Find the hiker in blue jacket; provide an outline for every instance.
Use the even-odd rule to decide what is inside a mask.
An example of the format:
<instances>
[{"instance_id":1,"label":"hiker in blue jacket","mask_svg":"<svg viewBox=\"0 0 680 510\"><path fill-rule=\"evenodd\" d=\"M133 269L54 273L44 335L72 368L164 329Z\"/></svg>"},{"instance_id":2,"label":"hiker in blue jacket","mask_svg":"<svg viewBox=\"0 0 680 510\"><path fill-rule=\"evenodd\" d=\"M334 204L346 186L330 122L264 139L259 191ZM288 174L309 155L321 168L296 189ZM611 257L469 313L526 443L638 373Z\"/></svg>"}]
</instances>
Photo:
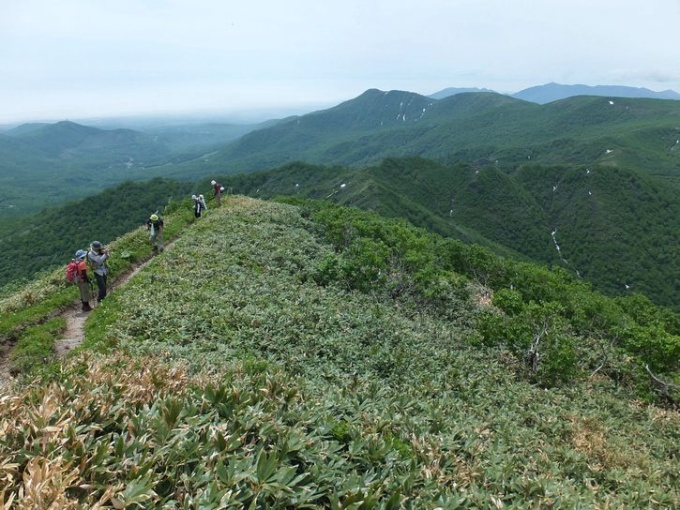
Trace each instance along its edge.
<instances>
[{"instance_id":1,"label":"hiker in blue jacket","mask_svg":"<svg viewBox=\"0 0 680 510\"><path fill-rule=\"evenodd\" d=\"M98 294L97 301L100 302L107 296L107 282L108 268L106 263L110 255L100 241L93 241L87 256L89 262L93 270L98 288Z\"/></svg>"}]
</instances>

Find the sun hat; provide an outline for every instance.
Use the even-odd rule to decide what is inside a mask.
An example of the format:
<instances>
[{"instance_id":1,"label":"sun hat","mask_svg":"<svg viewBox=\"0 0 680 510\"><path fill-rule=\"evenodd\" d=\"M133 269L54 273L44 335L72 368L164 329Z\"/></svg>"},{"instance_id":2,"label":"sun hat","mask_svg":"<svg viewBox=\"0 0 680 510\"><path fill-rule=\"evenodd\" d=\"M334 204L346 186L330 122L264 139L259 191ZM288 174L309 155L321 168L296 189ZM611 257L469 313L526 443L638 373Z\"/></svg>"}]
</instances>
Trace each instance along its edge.
<instances>
[{"instance_id":1,"label":"sun hat","mask_svg":"<svg viewBox=\"0 0 680 510\"><path fill-rule=\"evenodd\" d=\"M151 222L152 221L156 221L158 220L158 216L156 214L152 214L150 217Z\"/></svg>"},{"instance_id":2,"label":"sun hat","mask_svg":"<svg viewBox=\"0 0 680 510\"><path fill-rule=\"evenodd\" d=\"M91 245L92 249L98 250L102 248L102 243L98 241L93 241Z\"/></svg>"},{"instance_id":3,"label":"sun hat","mask_svg":"<svg viewBox=\"0 0 680 510\"><path fill-rule=\"evenodd\" d=\"M85 258L87 254L88 253L84 250L81 249L76 251L75 256L76 260L80 260Z\"/></svg>"}]
</instances>

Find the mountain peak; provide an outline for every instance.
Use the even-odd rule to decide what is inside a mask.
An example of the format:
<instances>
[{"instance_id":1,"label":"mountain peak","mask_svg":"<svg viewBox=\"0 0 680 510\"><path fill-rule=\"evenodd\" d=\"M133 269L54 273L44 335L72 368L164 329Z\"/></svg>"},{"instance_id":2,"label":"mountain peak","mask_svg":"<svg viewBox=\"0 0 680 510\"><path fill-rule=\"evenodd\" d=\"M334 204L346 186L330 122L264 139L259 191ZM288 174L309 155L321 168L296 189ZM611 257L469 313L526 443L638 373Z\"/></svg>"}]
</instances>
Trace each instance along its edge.
<instances>
[{"instance_id":1,"label":"mountain peak","mask_svg":"<svg viewBox=\"0 0 680 510\"><path fill-rule=\"evenodd\" d=\"M495 91L490 89L482 88L463 88L449 87L428 96L433 99L442 99L450 96L459 94L464 93L475 93L482 92L495 93Z\"/></svg>"},{"instance_id":2,"label":"mountain peak","mask_svg":"<svg viewBox=\"0 0 680 510\"><path fill-rule=\"evenodd\" d=\"M646 98L680 100L680 94L671 90L656 92L646 88L614 85L600 85L592 86L581 84L566 85L553 82L543 85L530 87L512 95L512 97L536 103L543 104L574 96L588 95L593 96L637 98Z\"/></svg>"}]
</instances>

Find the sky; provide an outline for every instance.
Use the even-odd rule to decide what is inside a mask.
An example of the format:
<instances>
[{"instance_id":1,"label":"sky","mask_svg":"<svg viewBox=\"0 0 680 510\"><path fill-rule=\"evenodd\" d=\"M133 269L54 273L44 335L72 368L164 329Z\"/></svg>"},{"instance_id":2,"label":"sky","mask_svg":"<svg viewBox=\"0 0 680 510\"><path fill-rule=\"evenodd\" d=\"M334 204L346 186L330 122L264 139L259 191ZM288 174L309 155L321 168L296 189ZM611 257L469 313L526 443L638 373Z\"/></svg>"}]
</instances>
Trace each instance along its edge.
<instances>
[{"instance_id":1,"label":"sky","mask_svg":"<svg viewBox=\"0 0 680 510\"><path fill-rule=\"evenodd\" d=\"M0 0L0 123L70 120L139 115L225 115L246 120L261 120L327 108L356 97L368 89L403 90L429 95L449 87L479 87L507 94L550 82L593 85L622 85L680 92L680 0L243 0Z\"/></svg>"}]
</instances>

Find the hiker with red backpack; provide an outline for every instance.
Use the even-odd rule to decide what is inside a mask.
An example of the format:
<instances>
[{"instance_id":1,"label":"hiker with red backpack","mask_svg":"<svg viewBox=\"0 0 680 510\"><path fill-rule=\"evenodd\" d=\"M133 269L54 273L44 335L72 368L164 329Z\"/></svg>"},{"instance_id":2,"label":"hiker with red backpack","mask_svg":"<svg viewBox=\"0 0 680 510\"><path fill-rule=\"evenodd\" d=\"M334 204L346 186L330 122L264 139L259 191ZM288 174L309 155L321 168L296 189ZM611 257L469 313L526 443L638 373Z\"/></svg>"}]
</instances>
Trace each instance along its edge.
<instances>
[{"instance_id":1,"label":"hiker with red backpack","mask_svg":"<svg viewBox=\"0 0 680 510\"><path fill-rule=\"evenodd\" d=\"M87 272L88 268L86 261L87 253L85 250L80 249L75 254L75 259L68 264L66 271L66 276L69 281L76 284L79 289L83 312L88 312L92 310L92 308L89 303L90 297L90 280Z\"/></svg>"}]
</instances>

